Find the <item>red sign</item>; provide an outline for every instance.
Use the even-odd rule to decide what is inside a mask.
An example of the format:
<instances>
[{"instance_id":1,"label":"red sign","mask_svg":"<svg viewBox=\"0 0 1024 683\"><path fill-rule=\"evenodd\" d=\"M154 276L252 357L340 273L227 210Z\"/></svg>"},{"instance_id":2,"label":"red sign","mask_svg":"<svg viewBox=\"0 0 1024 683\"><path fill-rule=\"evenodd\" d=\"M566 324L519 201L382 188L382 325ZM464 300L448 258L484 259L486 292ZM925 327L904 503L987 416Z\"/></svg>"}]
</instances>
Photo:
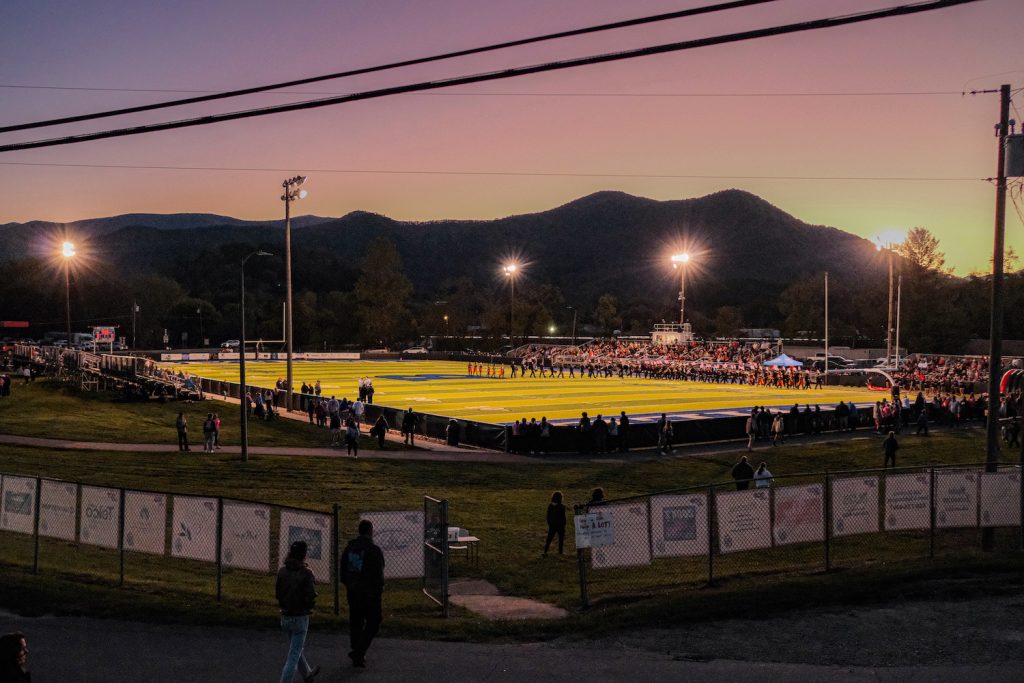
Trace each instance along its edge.
<instances>
[{"instance_id":1,"label":"red sign","mask_svg":"<svg viewBox=\"0 0 1024 683\"><path fill-rule=\"evenodd\" d=\"M29 328L29 321L0 321L0 327L5 328Z\"/></svg>"}]
</instances>

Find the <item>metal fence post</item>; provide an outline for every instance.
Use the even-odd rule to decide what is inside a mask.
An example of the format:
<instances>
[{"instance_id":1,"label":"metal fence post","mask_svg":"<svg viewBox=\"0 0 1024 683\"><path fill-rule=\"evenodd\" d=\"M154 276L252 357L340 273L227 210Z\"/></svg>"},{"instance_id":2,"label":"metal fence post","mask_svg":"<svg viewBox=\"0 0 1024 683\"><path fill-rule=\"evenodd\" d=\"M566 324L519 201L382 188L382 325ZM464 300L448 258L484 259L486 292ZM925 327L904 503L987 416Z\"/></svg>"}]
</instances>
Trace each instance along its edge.
<instances>
[{"instance_id":1,"label":"metal fence post","mask_svg":"<svg viewBox=\"0 0 1024 683\"><path fill-rule=\"evenodd\" d=\"M217 521L216 544L216 600L220 603L222 596L222 585L223 563L222 551L223 531L223 498L217 497Z\"/></svg>"},{"instance_id":2,"label":"metal fence post","mask_svg":"<svg viewBox=\"0 0 1024 683\"><path fill-rule=\"evenodd\" d=\"M832 498L831 477L826 470L824 485L824 548L825 572L831 571L832 565L831 555L832 519Z\"/></svg>"},{"instance_id":3,"label":"metal fence post","mask_svg":"<svg viewBox=\"0 0 1024 683\"><path fill-rule=\"evenodd\" d=\"M577 558L580 587L581 609L587 609L589 606L589 598L587 582L586 562L585 549L577 546ZM576 505L574 508L574 515L585 514L584 506Z\"/></svg>"},{"instance_id":4,"label":"metal fence post","mask_svg":"<svg viewBox=\"0 0 1024 683\"><path fill-rule=\"evenodd\" d=\"M714 538L715 540L714 528L716 508L715 501L715 487L712 485L708 487L707 519L708 547L708 586L714 585Z\"/></svg>"},{"instance_id":5,"label":"metal fence post","mask_svg":"<svg viewBox=\"0 0 1024 683\"><path fill-rule=\"evenodd\" d=\"M38 574L39 564L39 554L40 546L39 527L41 504L40 498L41 496L41 478L36 478L35 505L35 510L33 528L34 545L33 556L33 574Z\"/></svg>"},{"instance_id":6,"label":"metal fence post","mask_svg":"<svg viewBox=\"0 0 1024 683\"><path fill-rule=\"evenodd\" d=\"M332 567L333 605L335 617L340 614L340 571L339 567L340 563L339 552L339 506L336 502L333 507L332 529L331 533L332 537L331 546L333 554Z\"/></svg>"},{"instance_id":7,"label":"metal fence post","mask_svg":"<svg viewBox=\"0 0 1024 683\"><path fill-rule=\"evenodd\" d=\"M935 554L935 534L936 524L935 501L935 469L933 465L930 469L929 504L929 558L934 558Z\"/></svg>"},{"instance_id":8,"label":"metal fence post","mask_svg":"<svg viewBox=\"0 0 1024 683\"><path fill-rule=\"evenodd\" d=\"M122 487L119 491L119 535L118 540L119 562L119 581L118 586L122 588L124 584L125 566L124 536L125 534L124 524L125 516L125 491Z\"/></svg>"}]
</instances>

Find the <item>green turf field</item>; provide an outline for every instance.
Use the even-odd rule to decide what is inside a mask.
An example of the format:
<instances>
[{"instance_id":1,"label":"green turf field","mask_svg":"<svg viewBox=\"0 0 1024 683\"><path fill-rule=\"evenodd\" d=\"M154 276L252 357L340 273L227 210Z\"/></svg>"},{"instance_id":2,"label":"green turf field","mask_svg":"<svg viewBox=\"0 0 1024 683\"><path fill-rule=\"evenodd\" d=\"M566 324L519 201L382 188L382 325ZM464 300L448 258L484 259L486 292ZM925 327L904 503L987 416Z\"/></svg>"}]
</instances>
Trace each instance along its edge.
<instances>
[{"instance_id":1,"label":"green turf field","mask_svg":"<svg viewBox=\"0 0 1024 683\"><path fill-rule=\"evenodd\" d=\"M631 417L673 413L741 409L754 405L787 406L795 402L828 405L851 399L861 405L878 400L882 394L862 388L837 387L824 390L793 390L648 379L590 378L510 378L507 373L504 379L467 376L467 363L443 361L303 361L294 363L294 383L298 388L304 381L311 384L319 379L324 395L356 399L359 377L371 377L375 388L374 403L400 408L412 407L421 412L501 424L523 417L554 420L578 418L581 411L616 415L624 409ZM164 364L169 367L212 379L238 381L238 364L231 362ZM247 380L251 385L270 386L285 374L285 363L281 361L247 362Z\"/></svg>"}]
</instances>

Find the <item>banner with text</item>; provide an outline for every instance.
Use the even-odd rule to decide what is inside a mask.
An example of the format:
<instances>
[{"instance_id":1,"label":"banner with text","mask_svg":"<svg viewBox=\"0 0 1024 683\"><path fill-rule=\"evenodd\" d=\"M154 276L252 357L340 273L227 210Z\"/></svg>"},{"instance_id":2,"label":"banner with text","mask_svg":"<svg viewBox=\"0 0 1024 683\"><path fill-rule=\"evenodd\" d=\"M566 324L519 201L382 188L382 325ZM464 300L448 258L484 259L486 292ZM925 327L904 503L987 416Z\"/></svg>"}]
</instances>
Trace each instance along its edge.
<instances>
[{"instance_id":1,"label":"banner with text","mask_svg":"<svg viewBox=\"0 0 1024 683\"><path fill-rule=\"evenodd\" d=\"M593 568L605 568L646 565L651 563L651 553L648 518L648 510L646 500L641 502L612 504L595 509L594 512L611 520L611 527L614 533L614 543L592 548L591 555Z\"/></svg>"},{"instance_id":2,"label":"banner with text","mask_svg":"<svg viewBox=\"0 0 1024 683\"><path fill-rule=\"evenodd\" d=\"M778 487L774 491L774 522L773 531L775 542L780 545L824 540L824 503L823 486L819 484Z\"/></svg>"},{"instance_id":3,"label":"banner with text","mask_svg":"<svg viewBox=\"0 0 1024 683\"><path fill-rule=\"evenodd\" d=\"M172 532L171 539L171 556L210 562L216 562L217 518L217 499L176 495L173 499Z\"/></svg>"},{"instance_id":4,"label":"banner with text","mask_svg":"<svg viewBox=\"0 0 1024 683\"><path fill-rule=\"evenodd\" d=\"M728 553L756 549L768 548L772 547L771 513L768 488L741 491L716 493L715 500L720 553Z\"/></svg>"},{"instance_id":5,"label":"banner with text","mask_svg":"<svg viewBox=\"0 0 1024 683\"><path fill-rule=\"evenodd\" d=\"M37 480L33 478L12 476L3 476L0 482L0 498L2 502L0 509L0 529L25 534L34 534L36 484Z\"/></svg>"},{"instance_id":6,"label":"banner with text","mask_svg":"<svg viewBox=\"0 0 1024 683\"><path fill-rule=\"evenodd\" d=\"M282 510L280 517L279 548L279 560L283 562L292 543L299 540L305 540L308 547L307 562L318 582L330 581L332 568L331 541L331 515L325 514L307 513L290 510Z\"/></svg>"},{"instance_id":7,"label":"banner with text","mask_svg":"<svg viewBox=\"0 0 1024 683\"><path fill-rule=\"evenodd\" d=\"M373 524L374 540L383 552L386 559L384 579L421 578L424 572L424 551L421 539L424 522L423 510L414 511L370 512L360 514L359 518L368 520Z\"/></svg>"},{"instance_id":8,"label":"banner with text","mask_svg":"<svg viewBox=\"0 0 1024 683\"><path fill-rule=\"evenodd\" d=\"M251 570L265 573L271 571L270 558L270 510L268 506L224 501L222 511L222 561L225 566Z\"/></svg>"},{"instance_id":9,"label":"banner with text","mask_svg":"<svg viewBox=\"0 0 1024 683\"><path fill-rule=\"evenodd\" d=\"M941 528L974 527L978 526L978 503L979 475L978 471L952 470L944 470L936 473L935 488L935 519L936 527Z\"/></svg>"},{"instance_id":10,"label":"banner with text","mask_svg":"<svg viewBox=\"0 0 1024 683\"><path fill-rule=\"evenodd\" d=\"M708 554L708 515L707 494L702 492L689 494L674 494L655 496L651 498L652 543L654 557L699 556Z\"/></svg>"},{"instance_id":11,"label":"banner with text","mask_svg":"<svg viewBox=\"0 0 1024 683\"><path fill-rule=\"evenodd\" d=\"M166 526L167 500L165 495L145 492L125 491L124 544L125 550L161 555L166 554Z\"/></svg>"},{"instance_id":12,"label":"banner with text","mask_svg":"<svg viewBox=\"0 0 1024 683\"><path fill-rule=\"evenodd\" d=\"M854 477L834 479L831 483L832 533L835 536L843 536L879 532L879 479L876 475L867 477Z\"/></svg>"},{"instance_id":13,"label":"banner with text","mask_svg":"<svg viewBox=\"0 0 1024 683\"><path fill-rule=\"evenodd\" d=\"M885 477L885 531L903 530L915 530L930 529L931 520L931 473L924 473L890 474Z\"/></svg>"},{"instance_id":14,"label":"banner with text","mask_svg":"<svg viewBox=\"0 0 1024 683\"><path fill-rule=\"evenodd\" d=\"M118 548L118 541L120 532L119 515L121 501L120 490L111 488L82 486L81 491L80 522L80 542L110 548Z\"/></svg>"},{"instance_id":15,"label":"banner with text","mask_svg":"<svg viewBox=\"0 0 1024 683\"><path fill-rule=\"evenodd\" d=\"M981 520L982 526L990 527L1001 526L1019 526L1021 522L1021 474L1019 470L1002 470L997 472L985 472L981 474Z\"/></svg>"},{"instance_id":16,"label":"banner with text","mask_svg":"<svg viewBox=\"0 0 1024 683\"><path fill-rule=\"evenodd\" d=\"M39 534L43 536L70 541L74 541L76 537L77 485L59 481L43 480L41 484L40 499L40 511Z\"/></svg>"}]
</instances>

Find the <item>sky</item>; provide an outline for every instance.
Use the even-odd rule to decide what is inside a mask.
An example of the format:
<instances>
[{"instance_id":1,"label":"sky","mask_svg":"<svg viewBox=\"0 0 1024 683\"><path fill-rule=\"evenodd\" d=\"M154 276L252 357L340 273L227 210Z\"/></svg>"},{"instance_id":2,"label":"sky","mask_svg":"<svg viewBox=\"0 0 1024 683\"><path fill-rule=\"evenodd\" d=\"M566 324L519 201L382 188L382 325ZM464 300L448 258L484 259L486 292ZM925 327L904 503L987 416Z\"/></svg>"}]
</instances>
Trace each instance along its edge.
<instances>
[{"instance_id":1,"label":"sky","mask_svg":"<svg viewBox=\"0 0 1024 683\"><path fill-rule=\"evenodd\" d=\"M209 212L254 220L281 216L280 182L295 173L308 173L308 196L294 211L330 217L361 209L400 219L489 218L545 210L598 190L619 190L660 200L696 197L731 187L753 192L808 223L834 226L868 238L921 226L935 233L957 274L989 270L994 215L996 156L997 94L961 96L963 90L1024 86L1024 17L1019 0L985 0L976 4L852 26L737 43L508 80L135 137L0 154L0 222L65 221L136 212ZM712 3L708 0L405 0L310 0L301 4L246 0L146 2L135 0L6 0L0 4L0 122L10 124L186 96L157 90L218 91L302 77ZM892 6L903 0L780 0L765 5L521 48L220 102L0 136L5 143L253 107L483 71ZM1024 255L1024 228L1011 202L1007 215L1007 243ZM103 166L218 168L255 170L191 170ZM865 92L938 94L866 96ZM1024 92L1014 105L1024 112Z\"/></svg>"}]
</instances>

